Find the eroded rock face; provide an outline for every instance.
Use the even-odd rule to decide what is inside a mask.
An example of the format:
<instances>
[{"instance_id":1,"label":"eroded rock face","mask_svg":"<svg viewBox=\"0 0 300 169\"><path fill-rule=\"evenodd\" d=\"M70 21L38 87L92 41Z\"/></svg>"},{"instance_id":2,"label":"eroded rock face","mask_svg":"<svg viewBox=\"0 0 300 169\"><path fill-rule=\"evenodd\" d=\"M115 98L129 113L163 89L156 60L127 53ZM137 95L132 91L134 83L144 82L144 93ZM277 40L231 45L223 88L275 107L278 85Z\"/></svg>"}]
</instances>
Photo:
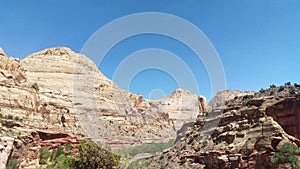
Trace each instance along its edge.
<instances>
[{"instance_id":1,"label":"eroded rock face","mask_svg":"<svg viewBox=\"0 0 300 169\"><path fill-rule=\"evenodd\" d=\"M68 144L73 147L80 143L80 139L72 134L66 133L64 131L50 130L46 130L34 129L24 126L7 126L2 123L0 137L0 168L6 168L8 161L14 159L18 161L18 168L37 168L41 167L39 163L40 151L41 147L48 147L49 149L53 149L59 146L63 145Z\"/></svg>"},{"instance_id":2,"label":"eroded rock face","mask_svg":"<svg viewBox=\"0 0 300 169\"><path fill-rule=\"evenodd\" d=\"M13 145L14 139L10 137L0 137L1 138L0 143L0 168L6 168L6 164L11 154L13 147Z\"/></svg>"},{"instance_id":3,"label":"eroded rock face","mask_svg":"<svg viewBox=\"0 0 300 169\"><path fill-rule=\"evenodd\" d=\"M214 108L225 104L225 102L233 99L239 97L248 95L251 96L255 93L251 91L246 92L237 90L223 90L225 91L221 91L216 94L216 96L215 96L210 100L209 105L212 108Z\"/></svg>"},{"instance_id":4,"label":"eroded rock face","mask_svg":"<svg viewBox=\"0 0 300 169\"><path fill-rule=\"evenodd\" d=\"M300 125L299 121L300 117L300 96L298 95L299 96L286 98L285 99L271 106L266 109L266 114L269 116L273 117L273 119L277 121L287 133L294 136L299 139L300 139Z\"/></svg>"},{"instance_id":5,"label":"eroded rock face","mask_svg":"<svg viewBox=\"0 0 300 169\"><path fill-rule=\"evenodd\" d=\"M0 137L4 142L0 142L1 155L0 162L0 169L7 163L8 157L20 160L20 168L27 168L38 167L39 153L40 146L46 146L52 148L66 143L77 144L79 140L76 135L89 137L110 145L113 149L153 142L165 142L176 137L177 132L183 124L193 122L199 113L207 111L208 107L204 97L195 95L187 91L179 89L169 96L163 99L155 101L145 100L139 95L131 93L121 89L99 71L96 65L84 55L78 54L67 48L59 47L41 51L28 56L23 60L8 57L0 48L0 118L3 132Z\"/></svg>"},{"instance_id":6,"label":"eroded rock face","mask_svg":"<svg viewBox=\"0 0 300 169\"><path fill-rule=\"evenodd\" d=\"M242 96L227 102L225 106L219 107L211 112L205 117L199 116L192 129L188 130L185 138L181 139L174 147L155 157L144 161L149 167L182 168L216 168L220 169L241 168L247 169L252 168L269 169L274 167L271 163L271 158L278 149L279 146L287 142L295 145L300 146L300 140L296 138L298 133L294 126L298 125L297 120L289 120L290 115L294 118L298 117L299 99L299 95L300 87L295 92L293 87L289 86L293 92L288 92L276 93L271 96L264 93L256 93L251 96ZM280 91L288 91L281 88ZM210 117L209 114L215 114Z\"/></svg>"},{"instance_id":7,"label":"eroded rock face","mask_svg":"<svg viewBox=\"0 0 300 169\"><path fill-rule=\"evenodd\" d=\"M13 118L22 119L22 124L40 128L58 129L75 134L85 135L112 145L116 147L122 146L122 144L117 144L112 140L124 139L133 140L137 143L142 143L146 139L149 143L149 139L165 141L167 139L175 139L177 130L181 128L183 124L193 122L196 118L199 112L207 111L208 107L204 97L195 95L185 90L179 89L169 96L161 100L153 101L143 99L142 96L128 92L120 88L102 74L94 63L84 55L78 54L67 48L59 47L44 50L33 54L20 61L17 59L7 57L3 51L0 55L1 60L0 65L0 100L1 112L4 116ZM124 145L128 144L124 141Z\"/></svg>"}]
</instances>

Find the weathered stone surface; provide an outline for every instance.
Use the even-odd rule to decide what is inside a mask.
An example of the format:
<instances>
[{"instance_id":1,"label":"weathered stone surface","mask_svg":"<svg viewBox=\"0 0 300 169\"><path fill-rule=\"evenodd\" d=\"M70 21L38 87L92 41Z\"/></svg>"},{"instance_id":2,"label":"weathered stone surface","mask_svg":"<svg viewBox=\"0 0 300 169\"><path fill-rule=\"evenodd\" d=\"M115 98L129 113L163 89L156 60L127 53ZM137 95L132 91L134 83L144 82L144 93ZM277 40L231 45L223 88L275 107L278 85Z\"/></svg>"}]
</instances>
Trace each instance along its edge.
<instances>
[{"instance_id":1,"label":"weathered stone surface","mask_svg":"<svg viewBox=\"0 0 300 169\"><path fill-rule=\"evenodd\" d=\"M110 80L105 77L97 68L93 62L83 55L75 53L68 48L58 47L41 51L30 55L21 61L17 59L7 57L2 50L1 54L0 71L2 75L0 79L0 103L3 115L7 116L10 115L22 119L24 124L39 127L44 127L60 129L71 132L75 134L86 134L93 138L99 138L125 136L133 136L139 138L159 137L166 138L175 138L177 129L178 131L184 123L193 122L196 118L199 112L207 111L208 107L205 98L197 96L187 91L180 89L164 99L153 101L145 100L140 95L133 94L119 88Z\"/></svg>"},{"instance_id":2,"label":"weathered stone surface","mask_svg":"<svg viewBox=\"0 0 300 169\"><path fill-rule=\"evenodd\" d=\"M69 133L65 133L64 131L54 130L33 129L26 126L6 126L2 124L1 128L2 130L0 134L0 168L4 168L8 162L8 160L17 159L19 162L19 168L39 168L40 166L39 162L40 154L40 147L47 147L51 150L59 146L66 144L68 144L74 147L81 142L79 138Z\"/></svg>"},{"instance_id":3,"label":"weathered stone surface","mask_svg":"<svg viewBox=\"0 0 300 169\"><path fill-rule=\"evenodd\" d=\"M298 117L299 99L298 89L294 92L288 92L277 94L270 96L265 93L256 93L251 96L242 96L232 100L227 101L226 105L222 107L224 113L215 113L214 116L207 117L199 116L191 129L187 131L186 137L182 139L172 148L153 158L148 159L144 161L149 167L182 168L213 168L224 169L239 168L246 169L251 168L270 169L275 167L271 163L271 158L278 149L279 146L287 142L295 145L300 146L300 140L296 138L298 133L294 126L298 126L297 120L289 119L290 115L295 119ZM220 106L215 109L207 115L220 111ZM214 126L205 124L215 124L215 121L219 122Z\"/></svg>"},{"instance_id":4,"label":"weathered stone surface","mask_svg":"<svg viewBox=\"0 0 300 169\"><path fill-rule=\"evenodd\" d=\"M74 52L68 48L60 47L56 47L37 52L28 56L21 61L7 56L1 48L0 53L0 100L1 116L4 120L6 127L30 127L33 129L54 130L92 138L111 145L113 150L126 146L132 146L141 144L147 142L165 142L176 137L177 131L186 123L193 123L199 113L208 111L208 106L204 97L196 95L182 89L178 89L168 97L158 100L152 101L144 99L139 95L131 93L121 89L101 73L93 62L85 56ZM40 142L40 145L54 146L61 143L74 141L72 136L64 138L57 138L51 141L47 140Z\"/></svg>"},{"instance_id":5,"label":"weathered stone surface","mask_svg":"<svg viewBox=\"0 0 300 169\"><path fill-rule=\"evenodd\" d=\"M214 108L225 104L225 102L233 99L237 97L245 96L247 95L251 96L255 93L251 91L246 92L237 90L223 90L225 91L220 91L211 99L209 103L210 107Z\"/></svg>"},{"instance_id":6,"label":"weathered stone surface","mask_svg":"<svg viewBox=\"0 0 300 169\"><path fill-rule=\"evenodd\" d=\"M269 116L273 117L284 129L287 133L294 136L299 139L300 139L300 125L299 121L300 117L300 97L288 97L290 98L286 98L279 102L271 106L266 109L266 114Z\"/></svg>"}]
</instances>

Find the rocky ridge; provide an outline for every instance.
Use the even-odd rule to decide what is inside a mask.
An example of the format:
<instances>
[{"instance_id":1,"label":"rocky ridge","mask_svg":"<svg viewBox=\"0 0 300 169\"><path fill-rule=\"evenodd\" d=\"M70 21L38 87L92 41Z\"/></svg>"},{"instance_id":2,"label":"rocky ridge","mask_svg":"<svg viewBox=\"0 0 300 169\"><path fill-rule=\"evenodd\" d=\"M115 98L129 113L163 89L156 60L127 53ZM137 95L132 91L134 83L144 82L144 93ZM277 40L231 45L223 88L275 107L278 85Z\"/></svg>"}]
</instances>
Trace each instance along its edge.
<instances>
[{"instance_id":1,"label":"rocky ridge","mask_svg":"<svg viewBox=\"0 0 300 169\"><path fill-rule=\"evenodd\" d=\"M209 105L212 108L220 106L225 104L226 101L231 100L238 97L248 95L252 95L256 92L251 91L247 91L231 90L225 90L217 92L217 94L210 100Z\"/></svg>"},{"instance_id":2,"label":"rocky ridge","mask_svg":"<svg viewBox=\"0 0 300 169\"><path fill-rule=\"evenodd\" d=\"M207 111L208 107L204 97L195 95L181 89L176 90L172 95L159 101L152 101L143 99L142 96L128 92L119 88L102 74L94 63L83 55L74 53L69 48L58 48L46 49L28 56L20 62L26 71L25 75L30 83L36 83L39 89L38 93L40 101L40 105L46 105L45 109L50 110L47 121L55 128L62 128L73 133L80 131L78 127L81 127L88 136L110 144L114 147L113 139L121 136L122 138L135 139L137 143L146 138L161 138L164 140L167 138L171 139L176 137L176 132L185 122L191 122L195 120L199 112Z\"/></svg>"},{"instance_id":3,"label":"rocky ridge","mask_svg":"<svg viewBox=\"0 0 300 169\"><path fill-rule=\"evenodd\" d=\"M278 149L279 146L288 143L300 146L299 133L298 134L300 125L296 121L299 114L299 110L300 86L287 84L285 86L277 87L273 86L269 89L254 93L253 95L246 95L234 98L233 100L227 101L225 106L214 109L211 113L223 110L223 113L216 113L215 116L208 116L204 117L200 115L193 127L186 132L186 137L181 139L173 148L166 150L161 154L142 162L150 167L157 168L216 168L220 169L239 168L250 168L269 169L278 167L272 165L271 158ZM213 124L217 120L218 122L216 126L204 127L207 123Z\"/></svg>"},{"instance_id":4,"label":"rocky ridge","mask_svg":"<svg viewBox=\"0 0 300 169\"><path fill-rule=\"evenodd\" d=\"M176 137L177 131L181 128L183 124L193 122L199 113L208 111L208 106L204 97L195 95L183 89L179 89L169 96L160 100L152 101L144 99L139 95L128 92L120 88L102 74L94 63L84 55L78 54L67 48L59 47L47 49L32 54L21 60L7 56L1 48L0 53L0 117L2 125L2 134L0 134L0 139L5 140L7 136L11 140L6 142L5 154L1 159L1 165L5 164L7 160L17 149L15 145L16 140L21 140L27 149L36 149L36 146L53 146L63 144L67 142L73 143L75 138L70 135L75 135L83 137L91 137L96 141L100 141L109 145L114 149L118 149L124 146L133 146L145 143L156 142L165 142ZM23 132L22 128L29 131L24 135L34 141L32 134L33 132L44 131L50 133L55 132L64 137L56 137L47 141L38 141L33 147L29 143L22 141L22 138L18 138L18 131ZM30 157L31 160L20 159L22 168L36 164L37 157ZM7 135L11 129L15 131L13 135ZM38 137L43 137L41 132ZM21 155L14 155L19 158ZM22 164L25 160L26 164Z\"/></svg>"}]
</instances>

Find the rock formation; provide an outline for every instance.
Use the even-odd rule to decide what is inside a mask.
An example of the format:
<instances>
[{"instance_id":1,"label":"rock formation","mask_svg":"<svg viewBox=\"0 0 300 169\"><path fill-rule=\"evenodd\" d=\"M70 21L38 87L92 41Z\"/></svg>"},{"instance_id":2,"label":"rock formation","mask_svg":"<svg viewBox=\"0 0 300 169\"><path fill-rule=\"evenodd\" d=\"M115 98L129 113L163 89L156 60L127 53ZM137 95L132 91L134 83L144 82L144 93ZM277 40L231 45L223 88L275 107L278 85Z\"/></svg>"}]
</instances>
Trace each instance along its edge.
<instances>
[{"instance_id":1,"label":"rock formation","mask_svg":"<svg viewBox=\"0 0 300 169\"><path fill-rule=\"evenodd\" d=\"M1 131L0 136L0 168L5 168L8 162L13 160L17 160L19 164L19 168L39 168L40 148L43 147L47 147L50 149L52 149L65 144L75 147L75 145L79 144L80 140L78 137L63 131L47 129L47 130L40 129L34 128L27 126L23 126L21 122L16 122L15 120L2 118L0 124Z\"/></svg>"},{"instance_id":2,"label":"rock formation","mask_svg":"<svg viewBox=\"0 0 300 169\"><path fill-rule=\"evenodd\" d=\"M184 123L193 122L196 118L199 112L207 111L207 105L204 97L197 96L181 89L177 90L169 97L156 101L145 100L139 95L131 93L117 87L112 81L108 79L98 70L96 65L84 55L77 54L67 48L58 48L46 49L30 55L20 62L26 73L27 83L38 85L38 98L37 111L43 114L44 119L49 122L44 125L48 127L62 128L73 133L82 132L78 127L82 127L85 133L92 138L109 143L113 138L121 136L130 139L138 139L161 138L165 140L167 138L175 138L176 132ZM38 124L39 128L42 125Z\"/></svg>"},{"instance_id":3,"label":"rock formation","mask_svg":"<svg viewBox=\"0 0 300 169\"><path fill-rule=\"evenodd\" d=\"M299 132L299 123L296 121L299 116L299 108L300 88L292 86L283 86L281 87L275 87L250 95L239 96L232 100L227 101L225 106L216 108L206 116L199 116L196 122L192 128L186 132L186 137L182 139L172 148L155 157L145 160L144 163L150 167L159 168L216 168L220 169L241 168L250 168L269 169L274 167L271 163L271 158L278 149L279 146L287 142L300 147ZM216 116L208 116L213 113ZM216 124L215 126L210 124Z\"/></svg>"},{"instance_id":4,"label":"rock formation","mask_svg":"<svg viewBox=\"0 0 300 169\"><path fill-rule=\"evenodd\" d=\"M288 134L292 135L298 139L300 139L300 125L299 121L300 117L300 99L298 96L297 98L293 97L288 97L279 102L278 102L272 106L268 107L266 110L266 114L271 117L281 125Z\"/></svg>"},{"instance_id":5,"label":"rock formation","mask_svg":"<svg viewBox=\"0 0 300 169\"><path fill-rule=\"evenodd\" d=\"M182 89L177 90L169 96L163 99L152 101L144 99L139 95L128 92L120 88L100 72L95 64L84 55L78 54L67 48L58 47L48 49L32 54L21 60L7 56L1 48L0 53L0 118L7 128L22 127L30 128L34 131L38 133L39 137L45 136L41 131L65 133L63 138L60 137L53 140L43 140L38 143L39 146L52 146L66 142L71 142L75 140L68 135L74 135L86 137L90 137L96 141L100 141L110 145L114 150L126 146L135 146L143 143L156 142L165 142L176 137L177 131L186 123L192 123L196 118L199 113L208 111L208 106L204 97L196 95ZM15 138L9 137L13 139L7 143L6 151L10 154L16 150L10 145L15 142ZM0 138L5 140L4 135L0 135ZM7 159L1 158L3 164ZM31 133L27 133L27 137L31 137Z\"/></svg>"},{"instance_id":6,"label":"rock formation","mask_svg":"<svg viewBox=\"0 0 300 169\"><path fill-rule=\"evenodd\" d=\"M84 55L78 54L67 48L58 47L48 49L32 54L22 60L9 57L0 48L0 168L4 168L10 159L17 159L20 163L20 168L39 168L39 155L41 146L52 148L69 143L74 147L83 138L90 138L108 144L114 150L127 146L136 146L144 143L159 142L166 142L177 137L177 142L175 146L152 158L143 161L148 167L183 168L259 168L263 169L272 168L270 161L279 146L287 142L295 145L300 146L300 126L298 122L300 102L300 88L298 84L293 85L289 83L284 86L278 87L272 85L270 89L257 92L224 91L217 94L208 105L204 97L196 95L182 89L178 89L165 98L153 101L144 99L139 95L128 92L120 88L100 72L95 64ZM208 112L210 106L212 111Z\"/></svg>"},{"instance_id":7,"label":"rock formation","mask_svg":"<svg viewBox=\"0 0 300 169\"><path fill-rule=\"evenodd\" d=\"M250 91L246 92L237 90L225 90L223 91L216 92L218 93L210 100L209 105L211 108L220 106L225 104L226 101L231 100L238 97L248 95L252 95L255 93Z\"/></svg>"}]
</instances>

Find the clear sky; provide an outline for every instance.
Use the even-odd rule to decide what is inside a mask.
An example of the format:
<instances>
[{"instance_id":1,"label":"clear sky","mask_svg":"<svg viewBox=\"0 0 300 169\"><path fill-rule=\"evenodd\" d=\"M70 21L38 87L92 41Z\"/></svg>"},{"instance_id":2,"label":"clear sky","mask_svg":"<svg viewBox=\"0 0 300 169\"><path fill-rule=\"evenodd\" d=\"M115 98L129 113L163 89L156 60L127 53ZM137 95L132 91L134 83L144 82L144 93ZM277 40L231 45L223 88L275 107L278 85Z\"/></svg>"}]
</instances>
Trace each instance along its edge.
<instances>
[{"instance_id":1,"label":"clear sky","mask_svg":"<svg viewBox=\"0 0 300 169\"><path fill-rule=\"evenodd\" d=\"M267 87L272 84L279 85L288 81L300 83L300 1L292 0L263 0L243 1L235 0L221 1L176 0L178 1L158 0L145 1L141 0L118 1L70 0L29 0L25 1L11 0L0 0L0 45L8 55L16 57L23 58L29 54L46 48L58 46L66 46L79 53L85 43L93 33L106 24L121 17L131 14L143 12L161 12L175 15L187 20L199 28L210 40L216 49L223 64L226 77L227 88L237 90L257 90ZM108 78L112 78L115 71L124 58L136 51L148 48L159 48L172 52L181 58L189 67L195 76L200 89L197 94L204 95L209 99L212 97L210 84L208 75L202 63L189 48L178 41L164 36L146 34L129 38L123 41L110 50L101 64L96 63L100 69ZM175 79L166 72L151 69L139 73L131 82L130 91L141 94L146 98L155 98L163 96L160 90L167 96L178 87ZM152 91L155 95L150 96Z\"/></svg>"}]
</instances>

